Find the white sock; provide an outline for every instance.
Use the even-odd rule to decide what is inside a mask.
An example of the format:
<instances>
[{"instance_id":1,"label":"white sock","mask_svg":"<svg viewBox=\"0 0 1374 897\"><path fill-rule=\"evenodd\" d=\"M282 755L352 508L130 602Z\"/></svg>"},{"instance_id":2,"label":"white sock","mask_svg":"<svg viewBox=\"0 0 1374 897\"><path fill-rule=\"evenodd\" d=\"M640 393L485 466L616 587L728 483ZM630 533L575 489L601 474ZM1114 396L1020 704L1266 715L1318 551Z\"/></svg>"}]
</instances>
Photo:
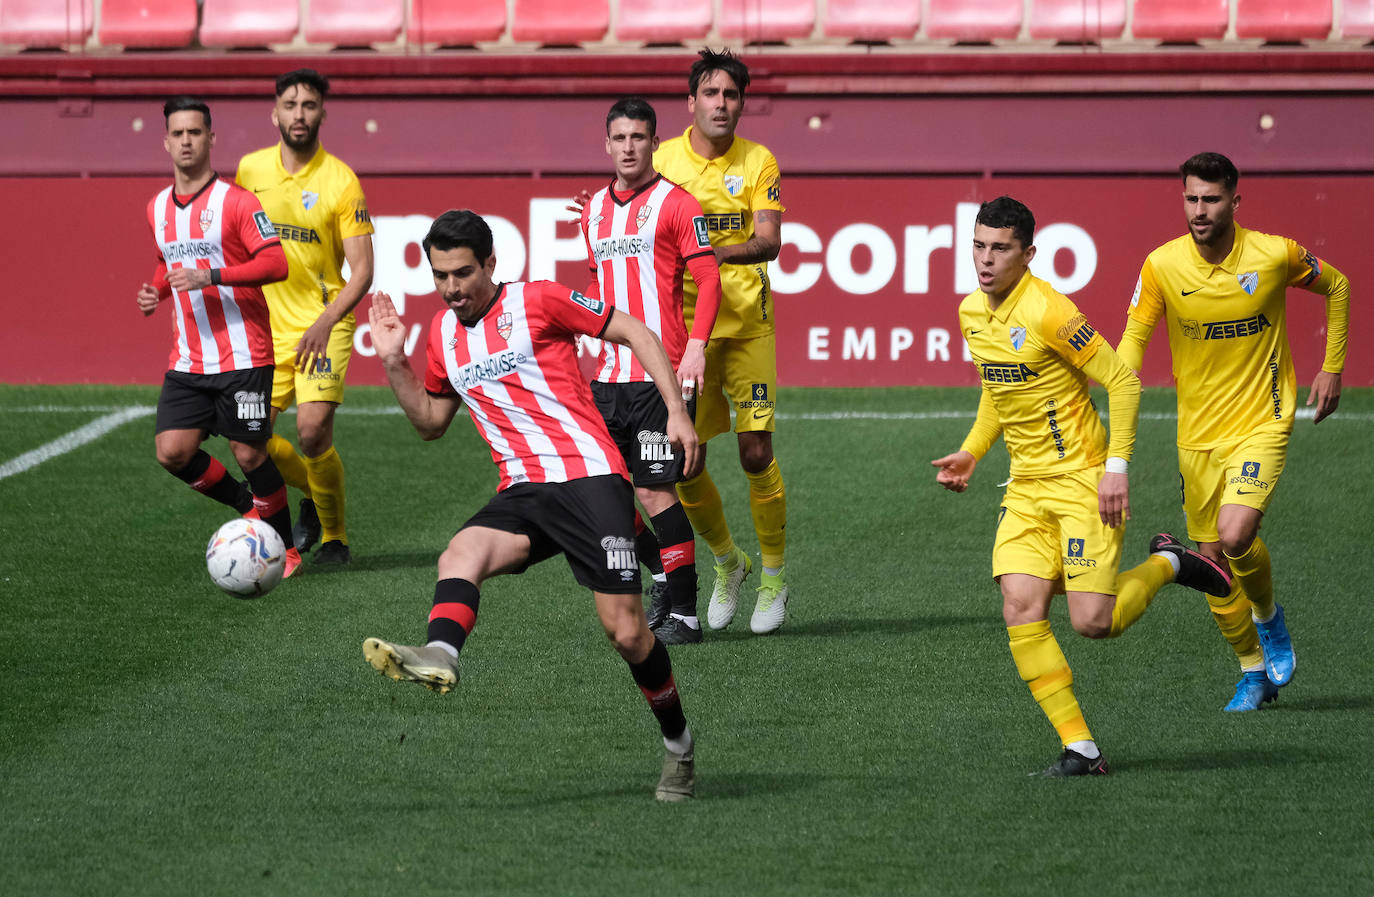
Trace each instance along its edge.
<instances>
[{"instance_id":1,"label":"white sock","mask_svg":"<svg viewBox=\"0 0 1374 897\"><path fill-rule=\"evenodd\" d=\"M457 648L445 641L439 640L427 642L425 647L437 647L443 650L456 660L459 654Z\"/></svg>"},{"instance_id":2,"label":"white sock","mask_svg":"<svg viewBox=\"0 0 1374 897\"><path fill-rule=\"evenodd\" d=\"M1090 740L1083 740L1064 745L1067 749L1072 750L1090 760L1098 758L1101 754L1094 741Z\"/></svg>"},{"instance_id":3,"label":"white sock","mask_svg":"<svg viewBox=\"0 0 1374 897\"><path fill-rule=\"evenodd\" d=\"M776 568L764 566L762 569L763 574L776 577L781 574L782 568L780 567Z\"/></svg>"},{"instance_id":4,"label":"white sock","mask_svg":"<svg viewBox=\"0 0 1374 897\"><path fill-rule=\"evenodd\" d=\"M691 752L693 748L693 739L689 728L684 728L683 732L675 739L664 738L664 745L667 750L679 756L683 756Z\"/></svg>"},{"instance_id":5,"label":"white sock","mask_svg":"<svg viewBox=\"0 0 1374 897\"><path fill-rule=\"evenodd\" d=\"M690 628L696 630L700 629L700 624L699 619L696 615L686 616L675 613L670 613L670 617L681 621Z\"/></svg>"},{"instance_id":6,"label":"white sock","mask_svg":"<svg viewBox=\"0 0 1374 897\"><path fill-rule=\"evenodd\" d=\"M725 565L736 558L734 551L733 550L725 555L713 555L717 565Z\"/></svg>"},{"instance_id":7,"label":"white sock","mask_svg":"<svg viewBox=\"0 0 1374 897\"><path fill-rule=\"evenodd\" d=\"M1265 618L1262 619L1252 612L1252 618L1255 623L1262 624L1271 622L1277 614L1277 605L1275 605L1275 611L1271 613Z\"/></svg>"},{"instance_id":8,"label":"white sock","mask_svg":"<svg viewBox=\"0 0 1374 897\"><path fill-rule=\"evenodd\" d=\"M667 583L667 576L666 572L651 574L653 580L657 583Z\"/></svg>"},{"instance_id":9,"label":"white sock","mask_svg":"<svg viewBox=\"0 0 1374 897\"><path fill-rule=\"evenodd\" d=\"M1166 551L1154 552L1152 556L1158 557L1162 557L1168 560L1173 570L1174 576L1177 577L1181 569L1181 563L1180 559L1175 553Z\"/></svg>"}]
</instances>

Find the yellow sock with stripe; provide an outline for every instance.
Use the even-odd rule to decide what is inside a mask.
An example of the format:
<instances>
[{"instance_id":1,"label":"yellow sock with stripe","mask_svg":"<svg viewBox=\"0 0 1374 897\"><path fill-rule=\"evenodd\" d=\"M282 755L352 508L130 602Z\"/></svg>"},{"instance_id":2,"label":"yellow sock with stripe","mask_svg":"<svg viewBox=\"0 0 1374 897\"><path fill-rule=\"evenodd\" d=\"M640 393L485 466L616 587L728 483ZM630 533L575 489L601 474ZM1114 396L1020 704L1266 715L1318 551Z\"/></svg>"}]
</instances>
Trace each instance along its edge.
<instances>
[{"instance_id":1,"label":"yellow sock with stripe","mask_svg":"<svg viewBox=\"0 0 1374 897\"><path fill-rule=\"evenodd\" d=\"M310 494L315 504L321 524L321 542L340 541L347 545L345 518L344 471L341 459L336 449L332 445L325 453L314 458L304 458L304 465L308 473Z\"/></svg>"},{"instance_id":2,"label":"yellow sock with stripe","mask_svg":"<svg viewBox=\"0 0 1374 897\"><path fill-rule=\"evenodd\" d=\"M290 442L275 433L268 441L266 449L286 484L304 493L307 498L311 497L306 464L304 459Z\"/></svg>"},{"instance_id":3,"label":"yellow sock with stripe","mask_svg":"<svg viewBox=\"0 0 1374 897\"><path fill-rule=\"evenodd\" d=\"M1233 557L1226 555L1236 580L1242 587L1250 602L1254 619L1267 621L1272 618L1276 610L1273 590L1270 555L1264 542L1257 535L1247 551L1239 557Z\"/></svg>"},{"instance_id":4,"label":"yellow sock with stripe","mask_svg":"<svg viewBox=\"0 0 1374 897\"><path fill-rule=\"evenodd\" d=\"M719 558L731 554L735 546L724 513L722 500L714 483L708 473L704 472L694 478L677 484L678 495L694 530L706 543L712 554Z\"/></svg>"},{"instance_id":5,"label":"yellow sock with stripe","mask_svg":"<svg viewBox=\"0 0 1374 897\"><path fill-rule=\"evenodd\" d=\"M1072 672L1053 634L1048 620L1008 626L1010 650L1018 671L1065 746L1082 741L1091 741L1092 737L1072 689Z\"/></svg>"},{"instance_id":6,"label":"yellow sock with stripe","mask_svg":"<svg viewBox=\"0 0 1374 897\"><path fill-rule=\"evenodd\" d=\"M1129 570L1119 572L1116 582L1118 591L1113 609L1109 637L1118 637L1140 618L1160 589L1174 579L1173 566L1163 557L1150 556L1144 562Z\"/></svg>"},{"instance_id":7,"label":"yellow sock with stripe","mask_svg":"<svg viewBox=\"0 0 1374 897\"><path fill-rule=\"evenodd\" d=\"M784 484L775 458L761 473L746 473L750 488L750 505L758 541L762 563L765 569L780 569L783 565L786 536L786 496Z\"/></svg>"},{"instance_id":8,"label":"yellow sock with stripe","mask_svg":"<svg viewBox=\"0 0 1374 897\"><path fill-rule=\"evenodd\" d=\"M1263 657L1251 611L1251 604L1238 577L1234 580L1231 592L1226 597L1207 596L1212 614L1221 632L1236 653L1242 669L1247 671L1263 669Z\"/></svg>"}]
</instances>

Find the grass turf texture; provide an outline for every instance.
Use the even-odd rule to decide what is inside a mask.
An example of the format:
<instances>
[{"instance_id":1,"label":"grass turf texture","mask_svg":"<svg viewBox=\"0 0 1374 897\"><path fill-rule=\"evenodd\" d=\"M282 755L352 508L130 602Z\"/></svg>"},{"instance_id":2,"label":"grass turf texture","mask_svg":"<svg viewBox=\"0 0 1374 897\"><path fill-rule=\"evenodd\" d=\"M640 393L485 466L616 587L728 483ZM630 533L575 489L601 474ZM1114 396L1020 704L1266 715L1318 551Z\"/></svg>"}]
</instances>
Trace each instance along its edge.
<instances>
[{"instance_id":1,"label":"grass turf texture","mask_svg":"<svg viewBox=\"0 0 1374 897\"><path fill-rule=\"evenodd\" d=\"M1112 777L1066 782L1026 777L1056 757L1058 742L1012 666L988 563L1006 457L994 448L964 496L938 490L928 460L958 447L978 400L974 390L783 391L776 447L788 489L790 620L774 637L748 636L748 600L730 631L671 654L698 746L698 801L667 807L652 801L662 748L652 717L561 558L488 584L458 690L445 697L379 677L361 658L363 637L422 641L438 554L455 528L488 498L497 480L485 448L464 419L439 443L421 443L384 390L354 389L338 422L356 563L345 571L309 569L260 601L235 601L209 584L200 549L228 513L161 471L152 455L152 417L126 424L95 442L0 481L0 696L0 862L7 894L818 894L1354 894L1373 878L1370 621L1365 590L1369 449L1374 392L1348 390L1339 416L1317 427L1299 420L1282 486L1264 530L1300 660L1297 680L1261 713L1222 714L1239 672L1200 595L1171 585L1123 639L1094 643L1072 634L1060 600L1052 616L1090 725L1112 764ZM155 404L154 389L91 387L0 387L0 464L94 419L105 408ZM1126 557L1133 564L1158 528L1181 532L1169 391L1147 391L1137 447ZM756 552L733 443L713 442L710 459L739 542ZM949 418L827 419L840 412L964 412ZM710 562L701 546L702 596L711 588ZM206 444L235 471L221 439Z\"/></svg>"}]
</instances>

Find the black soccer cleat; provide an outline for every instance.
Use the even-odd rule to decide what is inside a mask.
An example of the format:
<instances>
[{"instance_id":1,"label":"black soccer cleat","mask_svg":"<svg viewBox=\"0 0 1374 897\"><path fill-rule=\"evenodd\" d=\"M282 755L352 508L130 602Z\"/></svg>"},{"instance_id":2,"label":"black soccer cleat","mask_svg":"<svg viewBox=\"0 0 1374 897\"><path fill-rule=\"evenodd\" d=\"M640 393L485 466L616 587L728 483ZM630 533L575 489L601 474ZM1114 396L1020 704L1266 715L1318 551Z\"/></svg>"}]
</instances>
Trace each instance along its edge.
<instances>
[{"instance_id":1,"label":"black soccer cleat","mask_svg":"<svg viewBox=\"0 0 1374 897\"><path fill-rule=\"evenodd\" d=\"M672 607L666 582L653 581L652 585L648 593L649 603L646 612L648 627L652 630L658 629L667 619Z\"/></svg>"},{"instance_id":2,"label":"black soccer cleat","mask_svg":"<svg viewBox=\"0 0 1374 897\"><path fill-rule=\"evenodd\" d=\"M300 552L306 553L320 540L322 529L314 501L308 498L301 500L296 521L292 529L293 546Z\"/></svg>"},{"instance_id":3,"label":"black soccer cleat","mask_svg":"<svg viewBox=\"0 0 1374 897\"><path fill-rule=\"evenodd\" d=\"M1099 754L1098 758L1090 759L1073 750L1066 748L1055 762L1040 773L1032 773L1031 776L1056 777L1065 777L1095 775L1107 775L1109 771L1104 755Z\"/></svg>"},{"instance_id":4,"label":"black soccer cleat","mask_svg":"<svg viewBox=\"0 0 1374 897\"><path fill-rule=\"evenodd\" d=\"M653 631L657 638L663 645L678 645L699 643L703 641L703 634L700 628L693 628L674 616L669 616Z\"/></svg>"},{"instance_id":5,"label":"black soccer cleat","mask_svg":"<svg viewBox=\"0 0 1374 897\"><path fill-rule=\"evenodd\" d=\"M320 566L344 566L351 563L352 557L348 546L340 540L332 540L322 544L313 557L312 564Z\"/></svg>"},{"instance_id":6,"label":"black soccer cleat","mask_svg":"<svg viewBox=\"0 0 1374 897\"><path fill-rule=\"evenodd\" d=\"M1218 597L1226 597L1232 589L1232 578L1230 572L1200 553L1189 548L1169 533L1159 533L1150 540L1149 549L1151 553L1166 551L1179 559L1180 568L1174 580L1178 584Z\"/></svg>"}]
</instances>

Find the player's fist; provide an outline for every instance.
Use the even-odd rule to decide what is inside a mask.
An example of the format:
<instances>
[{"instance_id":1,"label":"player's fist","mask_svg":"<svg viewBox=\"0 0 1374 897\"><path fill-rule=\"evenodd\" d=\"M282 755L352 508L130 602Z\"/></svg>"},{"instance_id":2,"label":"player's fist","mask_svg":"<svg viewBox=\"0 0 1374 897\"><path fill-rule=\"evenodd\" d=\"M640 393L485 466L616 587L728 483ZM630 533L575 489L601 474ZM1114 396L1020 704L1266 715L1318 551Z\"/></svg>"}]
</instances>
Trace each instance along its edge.
<instances>
[{"instance_id":1,"label":"player's fist","mask_svg":"<svg viewBox=\"0 0 1374 897\"><path fill-rule=\"evenodd\" d=\"M153 314L158 306L160 300L157 291L151 284L143 283L139 288L136 299L138 307L144 316L149 316Z\"/></svg>"},{"instance_id":2,"label":"player's fist","mask_svg":"<svg viewBox=\"0 0 1374 897\"><path fill-rule=\"evenodd\" d=\"M936 479L937 483L948 490L956 492L964 492L978 460L968 451L961 450L932 461L932 465L938 468Z\"/></svg>"}]
</instances>

